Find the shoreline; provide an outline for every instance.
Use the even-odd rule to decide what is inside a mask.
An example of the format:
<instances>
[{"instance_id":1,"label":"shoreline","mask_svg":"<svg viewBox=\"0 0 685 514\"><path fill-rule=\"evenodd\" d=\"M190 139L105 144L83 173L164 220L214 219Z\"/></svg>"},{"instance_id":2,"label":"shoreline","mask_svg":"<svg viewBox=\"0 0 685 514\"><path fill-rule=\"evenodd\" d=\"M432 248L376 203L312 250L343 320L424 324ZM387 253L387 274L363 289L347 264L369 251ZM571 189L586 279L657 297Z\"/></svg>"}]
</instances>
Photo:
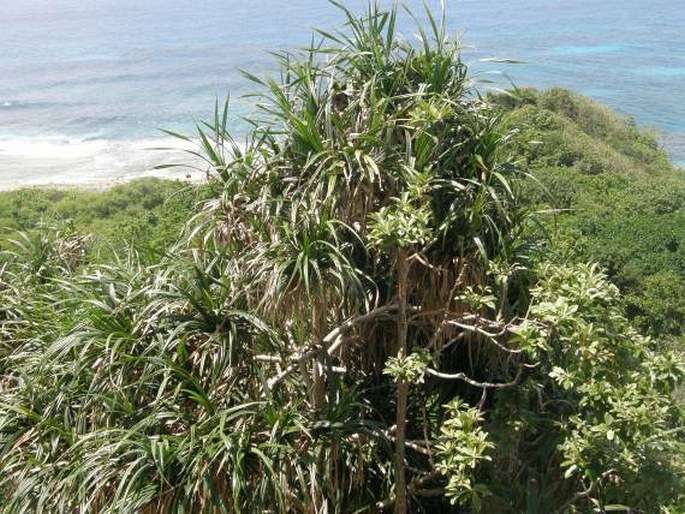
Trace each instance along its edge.
<instances>
[{"instance_id":1,"label":"shoreline","mask_svg":"<svg viewBox=\"0 0 685 514\"><path fill-rule=\"evenodd\" d=\"M140 180L150 179L168 182L174 182L185 183L189 185L194 185L203 183L206 179L204 177L174 176L161 176L150 174L146 174L124 178L115 179L108 181L104 179L97 182L65 182L43 183L20 185L14 187L0 188L0 194L6 193L10 193L23 190L58 191L80 191L97 193L106 192L114 188Z\"/></svg>"},{"instance_id":2,"label":"shoreline","mask_svg":"<svg viewBox=\"0 0 685 514\"><path fill-rule=\"evenodd\" d=\"M154 178L185 181L196 183L206 180L205 163L187 152L199 149L194 141L188 142L169 136L148 137L125 140L85 139L67 139L54 137L0 139L0 192L20 190L26 188L53 189L77 189L95 191L103 191L140 178ZM685 133L675 134L660 132L653 135L660 146L667 155L674 168L685 171ZM172 163L179 166L155 169L159 165Z\"/></svg>"},{"instance_id":3,"label":"shoreline","mask_svg":"<svg viewBox=\"0 0 685 514\"><path fill-rule=\"evenodd\" d=\"M174 176L168 174L162 175L148 173L132 176L107 179L103 179L96 181L70 182L59 182L27 183L12 185L3 185L0 189L0 193L4 193L18 191L24 189L53 190L77 190L95 192L102 192L107 191L115 187L139 180L146 179L155 179L173 182L185 182L189 184L199 184L207 179L196 175L181 174Z\"/></svg>"},{"instance_id":4,"label":"shoreline","mask_svg":"<svg viewBox=\"0 0 685 514\"><path fill-rule=\"evenodd\" d=\"M204 167L199 159L187 153L198 148L191 142L187 142L167 136L123 140L60 139L55 137L35 138L0 139L0 191L10 191L25 188L52 188L56 189L73 188L93 190L103 190L138 178L155 177L163 179L199 181L205 179ZM179 165L156 170L154 167L167 164Z\"/></svg>"},{"instance_id":5,"label":"shoreline","mask_svg":"<svg viewBox=\"0 0 685 514\"><path fill-rule=\"evenodd\" d=\"M184 168L180 166L174 171L168 169L158 170L151 169L138 173L133 173L122 176L105 176L96 179L43 181L27 182L14 184L0 183L0 193L16 191L24 189L59 190L66 190L73 189L96 192L102 192L124 184L143 179L155 179L176 182L186 182L190 184L198 184L206 181L206 173Z\"/></svg>"}]
</instances>

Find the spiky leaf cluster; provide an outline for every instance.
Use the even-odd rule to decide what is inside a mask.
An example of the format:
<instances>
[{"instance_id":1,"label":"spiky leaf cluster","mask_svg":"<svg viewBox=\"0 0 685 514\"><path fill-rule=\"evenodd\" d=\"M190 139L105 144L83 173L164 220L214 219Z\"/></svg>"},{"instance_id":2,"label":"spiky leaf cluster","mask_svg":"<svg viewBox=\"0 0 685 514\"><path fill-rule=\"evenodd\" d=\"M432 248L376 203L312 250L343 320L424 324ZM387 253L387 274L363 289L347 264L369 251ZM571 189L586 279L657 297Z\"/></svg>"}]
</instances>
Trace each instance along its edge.
<instances>
[{"instance_id":1,"label":"spiky leaf cluster","mask_svg":"<svg viewBox=\"0 0 685 514\"><path fill-rule=\"evenodd\" d=\"M428 33L420 27L418 45L397 36L397 11L372 8L360 18L340 6L348 21L341 32L320 34L324 41L301 56L280 55L281 79L251 77L262 89L248 139L243 146L228 131L228 106L199 130L197 155L205 158L215 196L200 206L178 245L152 263L131 252L107 264L65 263L74 239L53 234L3 256L0 322L0 490L3 512L191 513L198 512L370 512L404 508L453 513L463 507L492 512L520 512L528 500L511 476L549 472L558 493L547 507L562 508L606 500L606 480L616 480L610 499L635 499L635 474L657 460L610 456L615 447L638 455L657 434L678 433L677 418L666 397L680 377L669 363L652 357L648 347L611 308L614 291L596 272L573 267L536 272L525 269L530 246L511 182L515 171L504 150L510 135L500 131L497 116L470 85L457 42L447 37L445 23L428 13ZM651 396L662 410L644 409L639 419L621 415ZM664 444L653 455L659 459L668 446Z\"/></svg>"}]
</instances>

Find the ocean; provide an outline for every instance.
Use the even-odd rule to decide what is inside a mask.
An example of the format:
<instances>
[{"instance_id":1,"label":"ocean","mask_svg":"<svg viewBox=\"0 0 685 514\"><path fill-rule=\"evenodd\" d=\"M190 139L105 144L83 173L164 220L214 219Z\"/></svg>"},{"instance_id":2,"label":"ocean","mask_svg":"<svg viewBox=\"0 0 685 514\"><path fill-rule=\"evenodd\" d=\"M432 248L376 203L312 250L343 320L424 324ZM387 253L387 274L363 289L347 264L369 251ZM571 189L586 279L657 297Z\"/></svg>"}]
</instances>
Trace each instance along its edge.
<instances>
[{"instance_id":1,"label":"ocean","mask_svg":"<svg viewBox=\"0 0 685 514\"><path fill-rule=\"evenodd\" d=\"M233 128L238 134L243 128L239 117L254 111L253 100L242 96L256 90L239 70L268 74L275 70L270 51L299 48L309 44L313 27L335 28L344 20L339 10L324 0L194 0L0 0L0 189L37 184L106 183L146 175L184 177L185 170L152 170L155 164L179 159L178 152L151 149L179 144L163 135L161 128L192 134L196 122L212 117L215 99L230 95ZM682 0L489 0L446 0L446 9L451 30L461 35L465 58L477 79L493 79L498 83L543 88L556 85L574 89L659 132L674 162L685 166L685 7ZM409 40L415 32L411 18L404 16L399 31ZM485 63L484 58L516 59L519 64ZM345 1L350 9L361 12L366 0ZM420 0L405 1L422 18ZM440 2L428 1L436 12Z\"/></svg>"}]
</instances>

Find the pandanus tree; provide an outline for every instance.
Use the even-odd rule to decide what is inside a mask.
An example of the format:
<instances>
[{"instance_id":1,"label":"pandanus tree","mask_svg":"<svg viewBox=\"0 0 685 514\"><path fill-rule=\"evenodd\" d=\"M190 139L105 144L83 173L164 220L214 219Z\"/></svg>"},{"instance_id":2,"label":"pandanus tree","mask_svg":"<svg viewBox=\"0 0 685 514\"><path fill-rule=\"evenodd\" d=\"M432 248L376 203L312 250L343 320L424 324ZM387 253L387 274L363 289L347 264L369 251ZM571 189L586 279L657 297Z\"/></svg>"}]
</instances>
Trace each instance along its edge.
<instances>
[{"instance_id":1,"label":"pandanus tree","mask_svg":"<svg viewBox=\"0 0 685 514\"><path fill-rule=\"evenodd\" d=\"M674 361L650 353L648 341L634 334L615 309L615 291L594 268L550 267L534 272L525 215L517 206L514 190L515 169L495 112L472 87L456 41L447 38L444 21L426 11L428 31L419 30L418 45L397 36L397 11L372 8L360 18L338 5L348 19L340 33L319 32L323 42L301 55L280 55L281 80L250 77L262 91L246 144L238 144L227 129L228 105L199 130L199 155L206 160L213 196L199 207L180 243L156 263L147 264L133 252L112 264L69 269L69 278L43 277L37 285L22 280L22 255L8 255L0 279L13 285L0 291L9 308L1 312L0 461L4 512L285 512L300 513L396 511L568 512L577 507L599 508L627 497L639 505L636 484L642 470L663 463L659 482L675 497L677 488L669 457L678 438L654 436L679 433L677 414L668 397L679 376Z\"/></svg>"},{"instance_id":2,"label":"pandanus tree","mask_svg":"<svg viewBox=\"0 0 685 514\"><path fill-rule=\"evenodd\" d=\"M466 367L459 356L469 344L479 348L471 360L482 359L483 377L502 369L510 383L523 364L493 334L506 334L510 319L526 307L511 300L504 286L494 318L488 318L485 305L478 302L479 295L493 286L490 262L513 263L520 253L519 221L510 183L513 167L505 158L506 135L497 131L497 119L469 83L457 42L447 38L444 21L428 16L431 33L422 32L418 47L395 37L397 12L371 10L363 19L348 13L346 32L321 35L338 49L314 48L301 60L281 55L282 81L250 77L266 90L259 103L265 115L244 151L230 145L230 157L226 158L221 144L227 139L222 122L212 125L213 141L204 137L213 170L225 185L223 197L206 205L200 237L253 264L254 309L271 324L284 327L295 347L288 356L259 356L275 365L268 386L272 393L306 384L310 406L325 421L327 411L338 408L340 388L353 383L361 398L368 398L367 390L389 393L388 373L396 382L395 415L389 416L387 401L369 404L374 424L386 419L371 436L353 430L356 438L380 437L395 446L395 493L387 492L399 513L407 510L407 490L417 491L435 471L429 437L413 445L423 461L408 483L406 476L407 423L411 416L411 440L437 427L427 419L418 424L408 411L410 382L404 370L421 356L452 368L448 374L426 367L432 381L465 379L484 391L504 384L482 384L464 374ZM440 407L429 415L444 417ZM499 286L514 278L509 273ZM334 489L321 496L336 496Z\"/></svg>"}]
</instances>

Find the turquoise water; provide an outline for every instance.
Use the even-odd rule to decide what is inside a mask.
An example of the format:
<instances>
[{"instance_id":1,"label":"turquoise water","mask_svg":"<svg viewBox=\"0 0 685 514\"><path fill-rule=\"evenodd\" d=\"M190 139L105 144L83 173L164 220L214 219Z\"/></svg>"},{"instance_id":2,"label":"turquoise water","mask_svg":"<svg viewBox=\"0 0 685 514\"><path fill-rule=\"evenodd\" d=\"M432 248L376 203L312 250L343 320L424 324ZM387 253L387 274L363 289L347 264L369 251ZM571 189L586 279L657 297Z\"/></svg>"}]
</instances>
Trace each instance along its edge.
<instances>
[{"instance_id":1,"label":"turquoise water","mask_svg":"<svg viewBox=\"0 0 685 514\"><path fill-rule=\"evenodd\" d=\"M170 156L145 149L163 143L158 127L190 132L196 120L211 117L214 100L230 91L235 115L251 112L251 101L240 97L254 88L239 73L240 68L266 73L274 68L268 51L307 45L313 26L336 27L341 20L340 12L323 0L260 1L198 0L191 2L176 0L0 0L0 188L32 183L110 180L148 173L153 164ZM451 0L446 3L450 27L463 35L464 56L478 76L540 87L559 85L578 90L663 133L665 144L676 162L685 162L685 9L681 0L569 0L553 1L531 0ZM523 63L514 65L481 62L486 57L513 58ZM400 29L405 38L413 38L412 24L407 18ZM352 10L361 10L365 0L346 1ZM421 1L406 1L419 13Z\"/></svg>"}]
</instances>

